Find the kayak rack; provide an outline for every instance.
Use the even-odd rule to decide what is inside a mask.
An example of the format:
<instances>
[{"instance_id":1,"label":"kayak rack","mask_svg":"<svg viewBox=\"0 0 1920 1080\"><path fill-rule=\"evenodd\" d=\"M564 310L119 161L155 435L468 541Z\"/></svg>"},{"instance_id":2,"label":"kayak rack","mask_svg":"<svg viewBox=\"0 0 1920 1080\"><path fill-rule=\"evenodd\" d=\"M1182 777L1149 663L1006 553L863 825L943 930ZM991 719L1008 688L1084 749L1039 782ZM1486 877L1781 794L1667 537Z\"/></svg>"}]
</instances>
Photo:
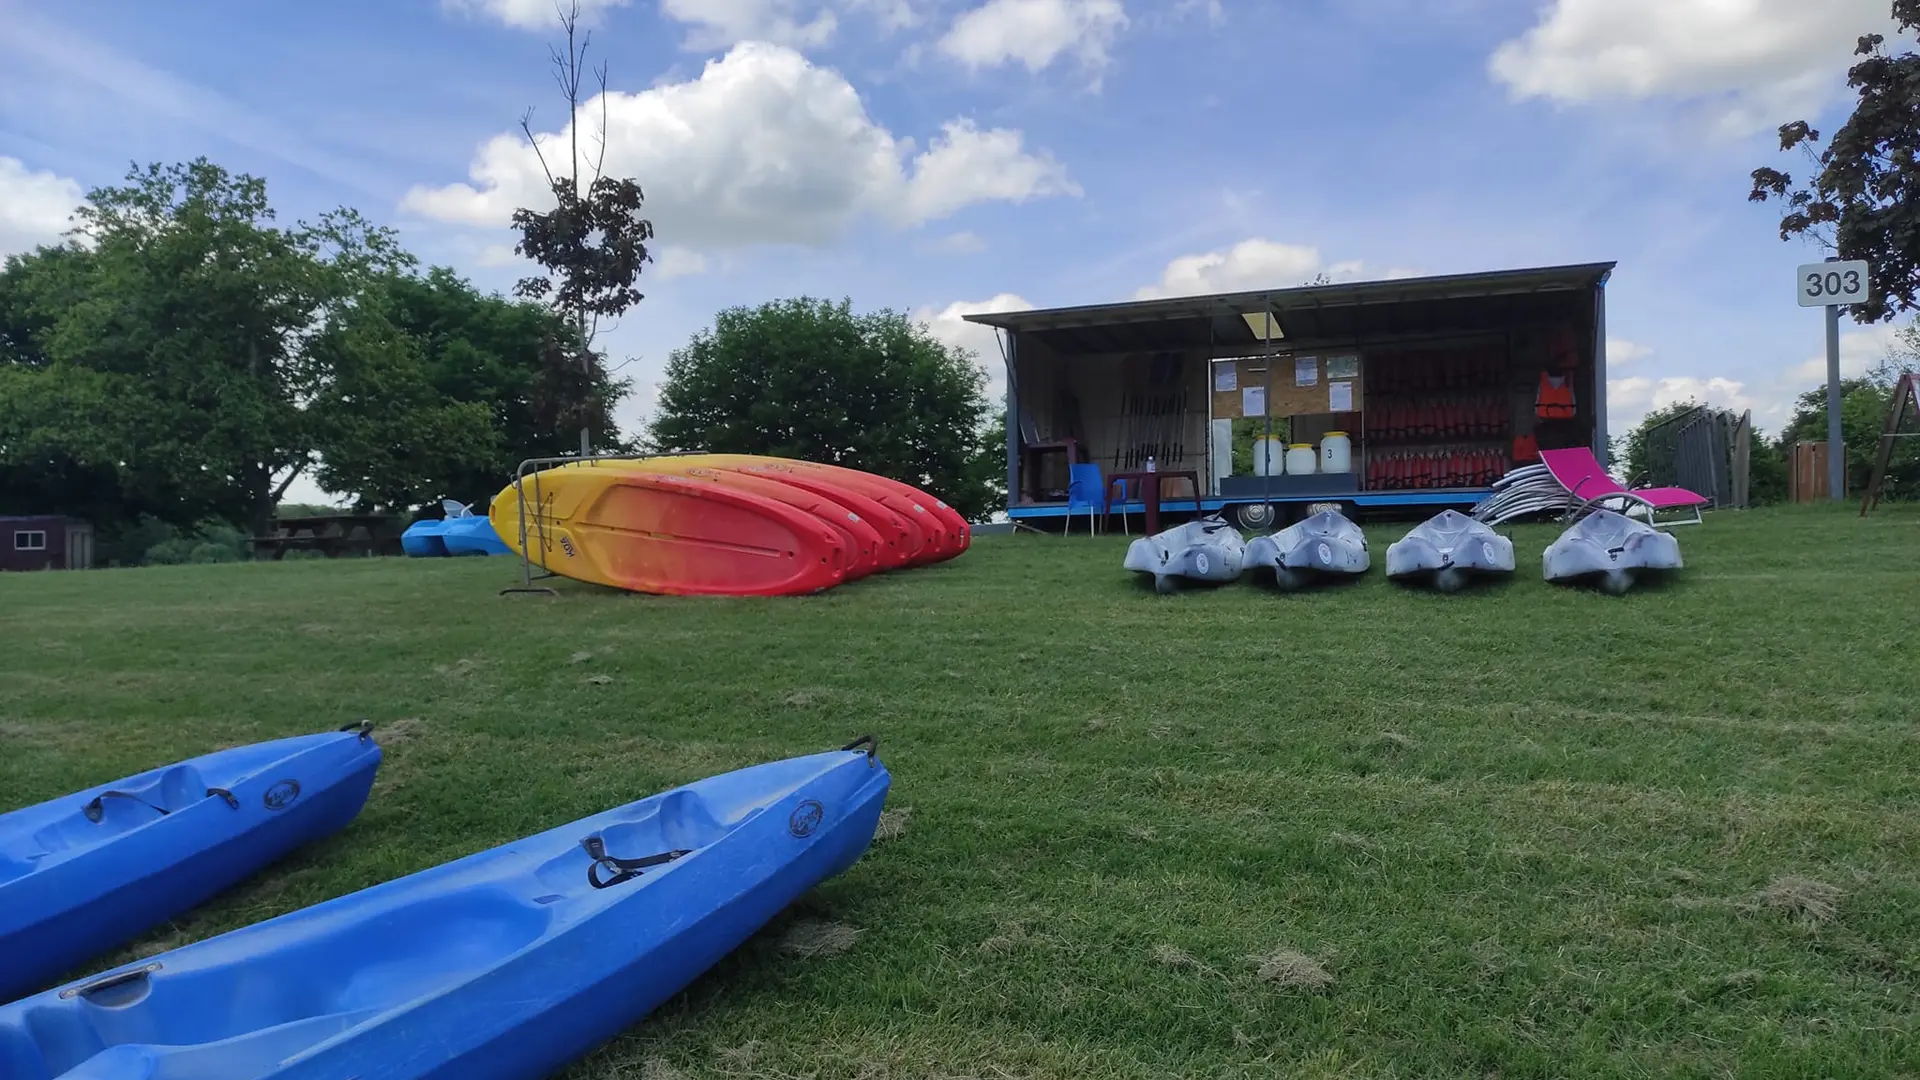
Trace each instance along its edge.
<instances>
[{"instance_id":1,"label":"kayak rack","mask_svg":"<svg viewBox=\"0 0 1920 1080\"><path fill-rule=\"evenodd\" d=\"M516 508L522 583L499 590L501 595L527 593L557 596L557 590L534 582L561 576L547 566L547 554L551 547L545 515L537 515L530 524L527 510L529 488L536 506L543 505L544 499L540 476L545 469L564 465L613 461L638 461L660 456L652 454L603 454L582 456L577 454L526 459L516 469L513 486L517 499ZM529 544L530 535L538 544ZM536 561L540 573L535 573ZM533 553L538 548L537 560Z\"/></svg>"}]
</instances>

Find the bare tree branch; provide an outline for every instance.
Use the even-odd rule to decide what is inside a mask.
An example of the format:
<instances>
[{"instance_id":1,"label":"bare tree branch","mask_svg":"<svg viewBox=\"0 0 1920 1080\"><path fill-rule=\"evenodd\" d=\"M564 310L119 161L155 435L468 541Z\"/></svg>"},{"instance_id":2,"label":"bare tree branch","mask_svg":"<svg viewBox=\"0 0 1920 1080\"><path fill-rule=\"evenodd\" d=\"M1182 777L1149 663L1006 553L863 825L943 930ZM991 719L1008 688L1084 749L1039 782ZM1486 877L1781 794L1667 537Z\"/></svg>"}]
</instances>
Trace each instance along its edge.
<instances>
[{"instance_id":1,"label":"bare tree branch","mask_svg":"<svg viewBox=\"0 0 1920 1080\"><path fill-rule=\"evenodd\" d=\"M550 189L556 185L555 180L533 133L530 126L530 122L534 109L530 106L522 118L520 125L534 151L546 177Z\"/></svg>"},{"instance_id":2,"label":"bare tree branch","mask_svg":"<svg viewBox=\"0 0 1920 1080\"><path fill-rule=\"evenodd\" d=\"M602 106L601 126L597 134L598 144L598 151L593 170L593 179L596 183L603 174L609 129L608 98L607 94L608 78L608 63L603 61L596 70L599 89L599 96Z\"/></svg>"}]
</instances>

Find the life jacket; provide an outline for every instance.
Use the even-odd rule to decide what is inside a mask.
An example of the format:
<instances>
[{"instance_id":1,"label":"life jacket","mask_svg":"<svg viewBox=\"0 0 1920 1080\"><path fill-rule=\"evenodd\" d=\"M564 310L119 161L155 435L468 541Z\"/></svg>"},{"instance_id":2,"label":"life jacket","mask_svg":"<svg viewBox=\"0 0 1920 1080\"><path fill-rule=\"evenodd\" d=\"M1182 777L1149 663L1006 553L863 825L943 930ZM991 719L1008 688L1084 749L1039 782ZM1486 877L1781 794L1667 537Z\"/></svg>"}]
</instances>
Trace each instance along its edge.
<instances>
[{"instance_id":1,"label":"life jacket","mask_svg":"<svg viewBox=\"0 0 1920 1080\"><path fill-rule=\"evenodd\" d=\"M1525 434L1516 437L1513 443L1513 450L1512 457L1515 462L1528 462L1538 460L1539 456L1539 450L1536 436L1532 434Z\"/></svg>"},{"instance_id":2,"label":"life jacket","mask_svg":"<svg viewBox=\"0 0 1920 1080\"><path fill-rule=\"evenodd\" d=\"M1575 400L1571 378L1563 375L1557 379L1548 372L1542 371L1536 401L1536 415L1543 419L1572 419L1575 414Z\"/></svg>"}]
</instances>

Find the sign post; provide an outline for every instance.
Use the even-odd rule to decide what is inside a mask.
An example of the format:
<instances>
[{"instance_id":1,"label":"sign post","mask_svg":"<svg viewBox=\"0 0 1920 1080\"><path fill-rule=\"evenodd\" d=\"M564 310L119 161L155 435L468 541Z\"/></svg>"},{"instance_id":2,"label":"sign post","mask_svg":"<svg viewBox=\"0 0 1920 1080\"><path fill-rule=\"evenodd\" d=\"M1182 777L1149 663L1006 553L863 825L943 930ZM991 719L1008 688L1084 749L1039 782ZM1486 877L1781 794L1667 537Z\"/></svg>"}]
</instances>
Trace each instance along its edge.
<instances>
[{"instance_id":1,"label":"sign post","mask_svg":"<svg viewBox=\"0 0 1920 1080\"><path fill-rule=\"evenodd\" d=\"M1869 297L1869 264L1864 261L1841 261L1831 258L1826 262L1800 266L1796 272L1800 306L1825 308L1827 357L1828 457L1830 497L1835 502L1845 501L1845 463L1842 430L1842 401L1839 364L1839 306L1865 302Z\"/></svg>"}]
</instances>

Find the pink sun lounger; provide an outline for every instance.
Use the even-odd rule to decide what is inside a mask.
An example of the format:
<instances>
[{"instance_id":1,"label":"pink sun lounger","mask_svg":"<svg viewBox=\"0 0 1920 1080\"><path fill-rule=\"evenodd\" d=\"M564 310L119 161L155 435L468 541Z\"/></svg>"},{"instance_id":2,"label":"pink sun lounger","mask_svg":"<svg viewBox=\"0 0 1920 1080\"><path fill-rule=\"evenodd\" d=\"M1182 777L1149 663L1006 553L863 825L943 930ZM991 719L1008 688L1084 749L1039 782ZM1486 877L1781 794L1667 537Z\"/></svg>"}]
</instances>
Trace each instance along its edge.
<instances>
[{"instance_id":1,"label":"pink sun lounger","mask_svg":"<svg viewBox=\"0 0 1920 1080\"><path fill-rule=\"evenodd\" d=\"M1540 451L1541 461L1557 481L1584 507L1601 506L1611 501L1619 501L1621 512L1630 512L1634 506L1645 506L1649 524L1664 526L1702 523L1701 509L1710 503L1709 499L1688 489L1673 487L1629 489L1621 485L1605 472L1589 448L1570 448ZM1692 517L1657 521L1656 514L1666 510L1692 510Z\"/></svg>"}]
</instances>

